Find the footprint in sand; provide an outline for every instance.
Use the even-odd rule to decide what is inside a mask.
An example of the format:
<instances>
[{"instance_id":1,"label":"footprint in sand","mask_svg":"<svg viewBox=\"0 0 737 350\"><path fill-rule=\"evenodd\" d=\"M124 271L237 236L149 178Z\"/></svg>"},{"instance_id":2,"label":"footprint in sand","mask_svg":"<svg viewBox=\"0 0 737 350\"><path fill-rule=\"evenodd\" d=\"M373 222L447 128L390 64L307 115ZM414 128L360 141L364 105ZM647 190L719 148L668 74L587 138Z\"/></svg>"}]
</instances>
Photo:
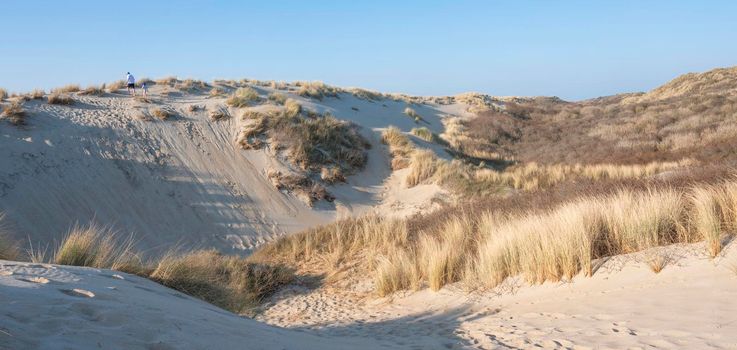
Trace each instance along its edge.
<instances>
[{"instance_id":1,"label":"footprint in sand","mask_svg":"<svg viewBox=\"0 0 737 350\"><path fill-rule=\"evenodd\" d=\"M50 282L49 281L47 278L41 277L37 277L33 276L35 277L22 278L18 278L19 280L32 283L46 284Z\"/></svg>"},{"instance_id":2,"label":"footprint in sand","mask_svg":"<svg viewBox=\"0 0 737 350\"><path fill-rule=\"evenodd\" d=\"M76 289L74 289L68 290L70 289L60 289L61 292L70 296L83 297L92 298L96 295L92 292L87 290L74 288Z\"/></svg>"}]
</instances>

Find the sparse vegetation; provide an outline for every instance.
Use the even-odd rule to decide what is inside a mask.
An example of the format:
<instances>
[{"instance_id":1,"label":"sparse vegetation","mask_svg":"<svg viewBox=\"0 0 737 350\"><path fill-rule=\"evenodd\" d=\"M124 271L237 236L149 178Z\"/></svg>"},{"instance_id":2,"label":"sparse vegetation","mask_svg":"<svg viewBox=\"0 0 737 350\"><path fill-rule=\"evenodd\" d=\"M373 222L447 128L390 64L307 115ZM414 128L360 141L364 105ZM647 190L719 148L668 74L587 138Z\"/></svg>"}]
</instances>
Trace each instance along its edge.
<instances>
[{"instance_id":1,"label":"sparse vegetation","mask_svg":"<svg viewBox=\"0 0 737 350\"><path fill-rule=\"evenodd\" d=\"M120 80L112 82L108 85L107 86L108 90L110 93L114 93L119 90L126 88L127 84L124 80Z\"/></svg>"},{"instance_id":2,"label":"sparse vegetation","mask_svg":"<svg viewBox=\"0 0 737 350\"><path fill-rule=\"evenodd\" d=\"M132 240L119 241L111 229L98 226L94 224L86 226L76 226L68 232L54 253L53 262L61 265L84 266L100 268L108 268L127 271L135 265L140 265L140 258L132 250L133 244Z\"/></svg>"},{"instance_id":3,"label":"sparse vegetation","mask_svg":"<svg viewBox=\"0 0 737 350\"><path fill-rule=\"evenodd\" d=\"M90 86L79 92L80 95L88 95L101 96L105 93L105 89L104 85L102 86Z\"/></svg>"},{"instance_id":4,"label":"sparse vegetation","mask_svg":"<svg viewBox=\"0 0 737 350\"><path fill-rule=\"evenodd\" d=\"M417 123L418 123L424 120L423 119L413 108L407 107L406 109L405 107L404 113L411 118Z\"/></svg>"},{"instance_id":5,"label":"sparse vegetation","mask_svg":"<svg viewBox=\"0 0 737 350\"><path fill-rule=\"evenodd\" d=\"M221 96L225 94L226 92L223 88L219 87L213 87L209 92L209 96L212 98Z\"/></svg>"},{"instance_id":6,"label":"sparse vegetation","mask_svg":"<svg viewBox=\"0 0 737 350\"><path fill-rule=\"evenodd\" d=\"M274 292L281 286L291 281L293 277L292 273L287 269L282 267L251 262L246 259L232 256L225 256L213 250L204 250L180 254L170 254L159 260L150 276L151 279L168 287L193 296L228 310L238 313L247 313L256 306L266 297Z\"/></svg>"},{"instance_id":7,"label":"sparse vegetation","mask_svg":"<svg viewBox=\"0 0 737 350\"><path fill-rule=\"evenodd\" d=\"M253 102L257 102L260 98L258 92L254 89L250 87L243 87L238 89L226 100L226 104L232 107L245 107L249 106Z\"/></svg>"},{"instance_id":8,"label":"sparse vegetation","mask_svg":"<svg viewBox=\"0 0 737 350\"><path fill-rule=\"evenodd\" d=\"M63 87L52 90L52 94L53 92L62 93L70 93L79 92L81 89L79 85L75 84L72 84L64 86Z\"/></svg>"},{"instance_id":9,"label":"sparse vegetation","mask_svg":"<svg viewBox=\"0 0 737 350\"><path fill-rule=\"evenodd\" d=\"M36 100L41 99L45 96L45 91L41 89L34 89L29 95L31 98L32 99Z\"/></svg>"},{"instance_id":10,"label":"sparse vegetation","mask_svg":"<svg viewBox=\"0 0 737 350\"><path fill-rule=\"evenodd\" d=\"M225 120L231 118L231 115L227 108L221 106L221 107L211 111L209 115L209 116L212 121L216 121Z\"/></svg>"},{"instance_id":11,"label":"sparse vegetation","mask_svg":"<svg viewBox=\"0 0 737 350\"><path fill-rule=\"evenodd\" d=\"M277 170L270 169L266 174L276 189L285 190L294 194L306 202L311 205L318 201L323 200L331 202L335 199L327 190L323 185L315 182L306 175L298 173L293 173L285 174Z\"/></svg>"},{"instance_id":12,"label":"sparse vegetation","mask_svg":"<svg viewBox=\"0 0 737 350\"><path fill-rule=\"evenodd\" d=\"M222 255L213 250L200 250L185 252L169 252L162 257L145 262L134 248L132 239L121 240L111 229L90 224L86 226L76 226L65 235L49 261L46 257L45 251L39 249L28 251L32 261L39 263L50 262L62 265L81 266L112 269L145 277L169 287L236 313L249 313L265 298L274 292L278 287L290 282L294 276L292 270L279 265L271 265L253 261L248 258ZM15 259L19 257L17 247L8 241L4 235L0 234L0 259Z\"/></svg>"},{"instance_id":13,"label":"sparse vegetation","mask_svg":"<svg viewBox=\"0 0 737 350\"><path fill-rule=\"evenodd\" d=\"M49 94L47 98L47 102L50 104L61 105L70 105L74 104L74 100L70 95L61 93L57 91L55 91L50 94Z\"/></svg>"},{"instance_id":14,"label":"sparse vegetation","mask_svg":"<svg viewBox=\"0 0 737 350\"><path fill-rule=\"evenodd\" d=\"M4 214L0 212L0 260L17 260L19 256L19 250L17 244L11 240L5 226L3 222L4 218Z\"/></svg>"},{"instance_id":15,"label":"sparse vegetation","mask_svg":"<svg viewBox=\"0 0 737 350\"><path fill-rule=\"evenodd\" d=\"M163 108L153 108L151 111L151 115L160 120L167 120L175 116L175 114L173 111Z\"/></svg>"},{"instance_id":16,"label":"sparse vegetation","mask_svg":"<svg viewBox=\"0 0 737 350\"><path fill-rule=\"evenodd\" d=\"M23 107L22 103L16 101L11 103L4 108L1 112L2 117L7 120L12 124L16 126L24 125L27 114Z\"/></svg>"},{"instance_id":17,"label":"sparse vegetation","mask_svg":"<svg viewBox=\"0 0 737 350\"><path fill-rule=\"evenodd\" d=\"M286 103L287 99L286 95L277 92L273 92L268 95L268 100L278 105L283 105Z\"/></svg>"},{"instance_id":18,"label":"sparse vegetation","mask_svg":"<svg viewBox=\"0 0 737 350\"><path fill-rule=\"evenodd\" d=\"M356 97L364 100L371 101L378 101L384 99L385 95L379 92L358 88L352 88L347 91L352 94Z\"/></svg>"},{"instance_id":19,"label":"sparse vegetation","mask_svg":"<svg viewBox=\"0 0 737 350\"><path fill-rule=\"evenodd\" d=\"M6 89L0 88L0 102L8 97L8 93Z\"/></svg>"},{"instance_id":20,"label":"sparse vegetation","mask_svg":"<svg viewBox=\"0 0 737 350\"><path fill-rule=\"evenodd\" d=\"M301 96L321 100L326 97L337 97L340 90L337 88L324 84L323 82L316 81L314 82L297 82L296 84L300 89L296 93Z\"/></svg>"},{"instance_id":21,"label":"sparse vegetation","mask_svg":"<svg viewBox=\"0 0 737 350\"><path fill-rule=\"evenodd\" d=\"M427 128L425 127L422 127L418 128L413 128L411 131L412 134L428 142L436 142L437 138L435 134Z\"/></svg>"},{"instance_id":22,"label":"sparse vegetation","mask_svg":"<svg viewBox=\"0 0 737 350\"><path fill-rule=\"evenodd\" d=\"M669 255L655 253L648 257L647 258L647 264L652 271L657 274L661 272L670 261Z\"/></svg>"},{"instance_id":23,"label":"sparse vegetation","mask_svg":"<svg viewBox=\"0 0 737 350\"><path fill-rule=\"evenodd\" d=\"M187 92L191 92L199 90L203 90L208 89L209 85L203 81L190 79L186 79L182 81L177 81L174 86L176 89Z\"/></svg>"},{"instance_id":24,"label":"sparse vegetation","mask_svg":"<svg viewBox=\"0 0 737 350\"><path fill-rule=\"evenodd\" d=\"M177 84L178 80L177 77L171 76L170 77L166 77L155 80L155 84L158 85L162 85L166 86L173 87Z\"/></svg>"},{"instance_id":25,"label":"sparse vegetation","mask_svg":"<svg viewBox=\"0 0 737 350\"><path fill-rule=\"evenodd\" d=\"M286 116L293 118L297 117L302 111L302 105L297 101L293 99L287 99L284 104L286 113Z\"/></svg>"}]
</instances>

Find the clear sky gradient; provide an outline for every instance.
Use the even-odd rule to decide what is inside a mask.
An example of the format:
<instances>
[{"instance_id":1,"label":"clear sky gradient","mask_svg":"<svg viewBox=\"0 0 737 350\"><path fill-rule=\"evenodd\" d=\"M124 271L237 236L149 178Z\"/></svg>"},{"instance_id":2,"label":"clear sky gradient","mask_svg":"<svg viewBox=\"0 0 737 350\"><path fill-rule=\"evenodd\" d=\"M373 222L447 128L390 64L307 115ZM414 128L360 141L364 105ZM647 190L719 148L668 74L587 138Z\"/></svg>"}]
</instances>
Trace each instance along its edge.
<instances>
[{"instance_id":1,"label":"clear sky gradient","mask_svg":"<svg viewBox=\"0 0 737 350\"><path fill-rule=\"evenodd\" d=\"M632 91L647 91L683 73L737 65L737 1L542 1L122 1L81 1L5 0L0 3L0 86L16 92L75 83L86 85L122 79L128 70L138 77L159 77L172 75L210 80L214 78L251 78L271 80L319 80L338 86L357 86L381 91L428 95L448 95L472 90L497 95L552 95L575 100Z\"/></svg>"}]
</instances>

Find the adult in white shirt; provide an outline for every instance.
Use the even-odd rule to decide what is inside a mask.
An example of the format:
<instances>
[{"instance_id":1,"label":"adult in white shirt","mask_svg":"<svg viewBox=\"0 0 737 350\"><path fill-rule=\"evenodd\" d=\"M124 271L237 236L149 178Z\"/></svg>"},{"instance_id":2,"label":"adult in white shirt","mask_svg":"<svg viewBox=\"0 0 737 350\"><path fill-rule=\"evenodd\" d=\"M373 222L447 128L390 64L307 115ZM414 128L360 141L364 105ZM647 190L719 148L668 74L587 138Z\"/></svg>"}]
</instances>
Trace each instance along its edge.
<instances>
[{"instance_id":1,"label":"adult in white shirt","mask_svg":"<svg viewBox=\"0 0 737 350\"><path fill-rule=\"evenodd\" d=\"M130 94L132 90L132 93L135 97L135 79L133 75L129 72L127 74L127 78L126 78L128 93Z\"/></svg>"}]
</instances>

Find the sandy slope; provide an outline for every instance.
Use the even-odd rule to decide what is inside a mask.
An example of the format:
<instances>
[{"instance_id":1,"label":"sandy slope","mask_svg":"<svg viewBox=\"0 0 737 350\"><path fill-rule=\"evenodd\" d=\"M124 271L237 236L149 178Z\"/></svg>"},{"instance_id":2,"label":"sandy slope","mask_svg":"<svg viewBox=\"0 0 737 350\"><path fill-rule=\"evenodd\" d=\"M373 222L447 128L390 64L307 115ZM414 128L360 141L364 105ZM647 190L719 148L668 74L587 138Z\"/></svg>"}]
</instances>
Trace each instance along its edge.
<instances>
[{"instance_id":1,"label":"sandy slope","mask_svg":"<svg viewBox=\"0 0 737 350\"><path fill-rule=\"evenodd\" d=\"M159 350L180 349L364 349L386 348L365 339L346 337L326 338L304 332L280 329L238 316L139 277L108 270L0 261L0 349L155 349Z\"/></svg>"},{"instance_id":2,"label":"sandy slope","mask_svg":"<svg viewBox=\"0 0 737 350\"><path fill-rule=\"evenodd\" d=\"M393 208L392 214L404 214L425 209L420 203L429 196L424 191L421 200L405 194L400 181L391 181L386 150L380 143L379 131L390 125L396 125L406 132L417 126L412 119L401 113L408 104L391 100L373 101L361 100L349 94L317 101L290 95L311 109L330 112L340 118L353 121L364 127L363 133L373 142L367 169L349 178L349 182L331 189L338 198L335 204L320 203L312 209L293 196L276 191L266 177L266 169L286 166L265 150L243 151L234 146L241 110L230 109L235 118L220 122L210 122L206 111L189 112L188 107L193 104L206 106L208 110L223 106L225 97L209 98L206 92L162 94L165 88L155 86L151 91L152 104L138 102L121 93L107 94L103 97L75 96L78 102L71 106L58 106L39 101L26 102L29 126L17 128L5 123L0 124L0 212L5 212L7 221L21 240L47 243L56 240L75 223L95 222L113 226L124 233L134 232L141 249L156 252L177 245L187 247L214 247L226 252L236 252L252 248L279 235L378 208ZM426 120L423 125L438 132L443 128L440 119L446 112L463 111L462 106L428 105L413 106ZM179 115L173 121L142 121L135 118L135 113L155 107L171 108ZM392 194L391 205L384 205L387 192ZM264 97L271 89L258 88Z\"/></svg>"},{"instance_id":3,"label":"sandy slope","mask_svg":"<svg viewBox=\"0 0 737 350\"><path fill-rule=\"evenodd\" d=\"M561 349L735 349L737 345L737 274L730 269L737 264L737 244L733 243L722 257L712 260L703 255L704 248L701 244L667 247L641 253L615 257L603 263L592 278L578 277L567 283L551 283L530 287L519 281L511 281L491 292L470 294L453 286L434 293L427 290L381 299L371 296L370 281L345 283L352 291L334 287L311 290L296 286L275 297L272 306L257 318L266 322L296 329L311 330L326 336L360 336L385 340L399 347L412 344L428 349L462 348L477 349L537 348ZM654 274L644 263L655 251L665 254L673 260L660 274Z\"/></svg>"}]
</instances>

